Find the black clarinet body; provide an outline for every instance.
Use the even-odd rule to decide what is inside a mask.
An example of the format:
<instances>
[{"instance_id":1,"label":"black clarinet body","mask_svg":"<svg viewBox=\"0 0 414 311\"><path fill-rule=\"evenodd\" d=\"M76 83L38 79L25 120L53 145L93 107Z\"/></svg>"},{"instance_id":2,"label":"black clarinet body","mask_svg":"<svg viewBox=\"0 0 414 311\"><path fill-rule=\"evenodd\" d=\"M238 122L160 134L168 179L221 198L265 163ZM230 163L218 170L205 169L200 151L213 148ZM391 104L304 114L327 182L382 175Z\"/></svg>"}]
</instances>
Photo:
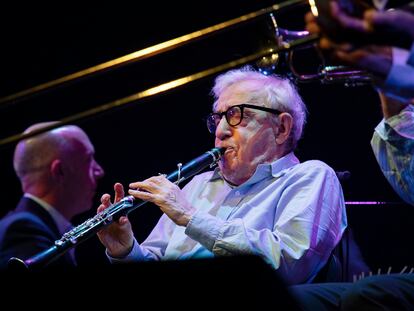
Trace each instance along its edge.
<instances>
[{"instance_id":1,"label":"black clarinet body","mask_svg":"<svg viewBox=\"0 0 414 311\"><path fill-rule=\"evenodd\" d=\"M123 216L127 215L137 208L145 204L148 201L138 200L131 196L126 196L118 202L112 205L103 211L67 232L62 236L60 240L56 240L53 246L27 259L13 257L9 259L8 264L9 269L14 271L19 270L23 270L38 271L45 267L68 251L71 248L85 241L94 235L104 227L109 225ZM202 155L192 160L184 165L178 164L178 169L165 177L169 180L177 184L193 176L208 167L213 167L218 161L226 148L213 148Z\"/></svg>"}]
</instances>

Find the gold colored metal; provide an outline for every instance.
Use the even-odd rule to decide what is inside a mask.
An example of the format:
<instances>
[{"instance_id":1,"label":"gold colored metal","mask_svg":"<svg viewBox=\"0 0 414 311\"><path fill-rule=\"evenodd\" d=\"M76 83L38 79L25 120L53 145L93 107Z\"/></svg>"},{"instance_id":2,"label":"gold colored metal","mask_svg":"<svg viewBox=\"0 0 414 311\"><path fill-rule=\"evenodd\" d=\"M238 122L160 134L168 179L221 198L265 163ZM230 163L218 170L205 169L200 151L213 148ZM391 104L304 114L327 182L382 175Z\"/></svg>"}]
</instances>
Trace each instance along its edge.
<instances>
[{"instance_id":1,"label":"gold colored metal","mask_svg":"<svg viewBox=\"0 0 414 311\"><path fill-rule=\"evenodd\" d=\"M315 0L309 0L309 2L312 14L316 17L320 16L319 15L319 13L316 5Z\"/></svg>"},{"instance_id":2,"label":"gold colored metal","mask_svg":"<svg viewBox=\"0 0 414 311\"><path fill-rule=\"evenodd\" d=\"M0 98L0 105L16 102L24 98L81 78L89 76L120 67L124 65L142 60L162 53L202 38L206 36L235 26L268 14L272 12L281 10L287 8L291 8L295 6L308 3L308 0L289 0L279 4L275 4L266 8L261 9L215 25L160 43L126 55L100 64L65 76L7 96Z\"/></svg>"},{"instance_id":3,"label":"gold colored metal","mask_svg":"<svg viewBox=\"0 0 414 311\"><path fill-rule=\"evenodd\" d=\"M269 55L286 51L300 45L309 43L316 40L318 37L314 35L299 39L284 45L266 49L257 53L249 55L215 67L165 83L159 85L134 94L82 112L65 118L52 125L24 134L17 134L0 140L0 147L15 142L34 136L58 127L84 119L91 116L95 115L135 102L139 100L165 92L186 84L229 69L248 63Z\"/></svg>"}]
</instances>

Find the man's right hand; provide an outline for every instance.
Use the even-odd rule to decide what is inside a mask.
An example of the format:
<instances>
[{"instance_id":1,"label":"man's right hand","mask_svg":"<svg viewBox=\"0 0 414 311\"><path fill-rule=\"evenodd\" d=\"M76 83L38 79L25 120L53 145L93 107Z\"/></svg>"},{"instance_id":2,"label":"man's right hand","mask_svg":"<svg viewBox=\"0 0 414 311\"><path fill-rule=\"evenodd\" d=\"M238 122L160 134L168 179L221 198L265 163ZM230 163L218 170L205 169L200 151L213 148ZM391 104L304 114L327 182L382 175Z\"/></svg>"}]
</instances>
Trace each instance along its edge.
<instances>
[{"instance_id":1,"label":"man's right hand","mask_svg":"<svg viewBox=\"0 0 414 311\"><path fill-rule=\"evenodd\" d=\"M100 230L97 234L101 243L105 246L107 250L109 255L114 258L121 258L126 256L132 249L134 241L134 236L131 224L126 216L121 216L118 221L114 222L108 226ZM97 210L98 213L102 211L111 206L110 195L105 193L101 198L101 204ZM114 185L115 197L114 203L120 201L124 196L124 190L122 184L117 183Z\"/></svg>"},{"instance_id":2,"label":"man's right hand","mask_svg":"<svg viewBox=\"0 0 414 311\"><path fill-rule=\"evenodd\" d=\"M409 49L414 39L414 14L401 10L378 11L373 9L366 10L362 18L358 18L347 14L344 10L342 10L336 1L330 1L329 19L331 23L324 26L331 25L334 29L325 28L321 25L316 25L320 19L314 18L309 12L305 18L307 29L312 33L317 33L322 32L322 34L330 37L330 39L339 42L344 42L344 40L352 44L357 43L358 45L371 44L378 44L390 46L397 46L402 48Z\"/></svg>"},{"instance_id":3,"label":"man's right hand","mask_svg":"<svg viewBox=\"0 0 414 311\"><path fill-rule=\"evenodd\" d=\"M370 32L375 33L379 37L383 37L387 36L388 40L385 44L397 46L404 48L409 49L414 39L414 14L406 11L396 9L396 10L381 11L369 10L364 14L364 20L367 25Z\"/></svg>"},{"instance_id":4,"label":"man's right hand","mask_svg":"<svg viewBox=\"0 0 414 311\"><path fill-rule=\"evenodd\" d=\"M382 83L387 77L392 65L392 47L384 45L354 45L353 42L343 42L339 43L335 42L326 36L323 30L317 22L316 18L310 12L305 15L306 29L313 34L321 34L321 38L319 42L319 46L328 58L336 62L369 71L374 75L373 77L375 82ZM357 30L361 32L368 31L364 21L351 17L346 16L338 7L336 3L332 2L331 4L333 16L339 20L342 27L355 31Z\"/></svg>"}]
</instances>

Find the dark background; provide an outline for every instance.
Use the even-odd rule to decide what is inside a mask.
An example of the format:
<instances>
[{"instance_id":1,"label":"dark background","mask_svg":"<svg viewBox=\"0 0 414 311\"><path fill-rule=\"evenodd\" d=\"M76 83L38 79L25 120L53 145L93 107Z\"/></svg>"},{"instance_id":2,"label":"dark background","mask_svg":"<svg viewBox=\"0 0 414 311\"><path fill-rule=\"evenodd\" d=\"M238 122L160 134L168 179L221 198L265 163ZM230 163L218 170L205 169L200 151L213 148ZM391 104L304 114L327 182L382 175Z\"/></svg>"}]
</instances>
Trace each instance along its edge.
<instances>
[{"instance_id":1,"label":"dark background","mask_svg":"<svg viewBox=\"0 0 414 311\"><path fill-rule=\"evenodd\" d=\"M69 3L30 5L20 2L1 7L0 27L1 31L0 96L4 96L167 40L270 5L272 1L211 1L197 2L140 2L136 3L118 2L101 3L95 7ZM94 206L99 206L99 196L111 190L114 182L128 183L175 170L177 163L188 161L211 148L215 140L207 131L203 117L211 110L212 98L209 94L214 77L210 77L178 89L77 123L87 132L96 149L96 159L107 172L99 185ZM219 34L151 59L74 83L11 105L0 106L0 138L19 133L33 123L60 119L67 116L143 90L149 87L208 68L256 51L270 37L265 19ZM386 181L378 167L369 144L374 128L381 119L381 113L378 96L371 86L346 87L340 84L321 84L316 82L297 86L309 110L308 123L296 153L301 161L316 159L322 160L338 171L351 171L351 179L343 183L346 201L401 202ZM395 243L411 233L404 221L410 221L412 214L404 204L349 205L350 214L360 230L361 241L366 245L376 242L375 247L365 251L370 257L379 259L375 252L385 245L410 256L410 251L403 248L404 243ZM0 216L15 207L21 195L20 186L11 166L14 143L0 149L1 195L2 200ZM148 204L130 214L138 241L143 241L161 214L157 208ZM280 26L298 30L302 29L304 9L276 15ZM95 249L94 256L102 260L103 250L93 238L83 248ZM381 261L402 264L403 260L391 251L381 255ZM308 67L315 64L315 58L309 57L299 61L299 66ZM79 222L94 215L94 209L74 221ZM94 263L95 257L83 255L83 260ZM391 231L396 234L389 238Z\"/></svg>"}]
</instances>

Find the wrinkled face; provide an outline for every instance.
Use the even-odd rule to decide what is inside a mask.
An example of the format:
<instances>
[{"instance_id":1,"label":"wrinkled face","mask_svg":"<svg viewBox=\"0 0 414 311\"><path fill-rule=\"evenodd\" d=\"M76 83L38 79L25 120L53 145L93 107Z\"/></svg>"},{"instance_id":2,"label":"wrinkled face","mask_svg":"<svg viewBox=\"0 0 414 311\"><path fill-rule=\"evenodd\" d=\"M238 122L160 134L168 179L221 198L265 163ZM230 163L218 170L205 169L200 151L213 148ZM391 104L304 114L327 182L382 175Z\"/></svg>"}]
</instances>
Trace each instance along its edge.
<instances>
[{"instance_id":1,"label":"wrinkled face","mask_svg":"<svg viewBox=\"0 0 414 311\"><path fill-rule=\"evenodd\" d=\"M89 139L84 132L78 130L71 134L70 143L71 145L68 154L64 155L65 163L65 195L71 196L69 199L73 201L73 213L76 214L87 211L91 208L93 199L97 186L97 182L104 174L102 167L97 163L94 157L94 148Z\"/></svg>"},{"instance_id":2,"label":"wrinkled face","mask_svg":"<svg viewBox=\"0 0 414 311\"><path fill-rule=\"evenodd\" d=\"M275 136L278 130L276 124L272 118L276 118L271 114L260 110L245 108L242 122L238 125L234 127L230 126L223 116L217 127L215 143L215 147L225 147L226 151L219 163L220 168L224 178L232 184L239 185L251 177L259 164L270 162L276 159L279 151L275 141ZM245 103L249 103L260 106L267 106L264 102L252 101L252 92L257 92L260 86L254 81L244 81L227 87L222 93L216 103L215 112L222 112L227 110L231 106Z\"/></svg>"}]
</instances>

